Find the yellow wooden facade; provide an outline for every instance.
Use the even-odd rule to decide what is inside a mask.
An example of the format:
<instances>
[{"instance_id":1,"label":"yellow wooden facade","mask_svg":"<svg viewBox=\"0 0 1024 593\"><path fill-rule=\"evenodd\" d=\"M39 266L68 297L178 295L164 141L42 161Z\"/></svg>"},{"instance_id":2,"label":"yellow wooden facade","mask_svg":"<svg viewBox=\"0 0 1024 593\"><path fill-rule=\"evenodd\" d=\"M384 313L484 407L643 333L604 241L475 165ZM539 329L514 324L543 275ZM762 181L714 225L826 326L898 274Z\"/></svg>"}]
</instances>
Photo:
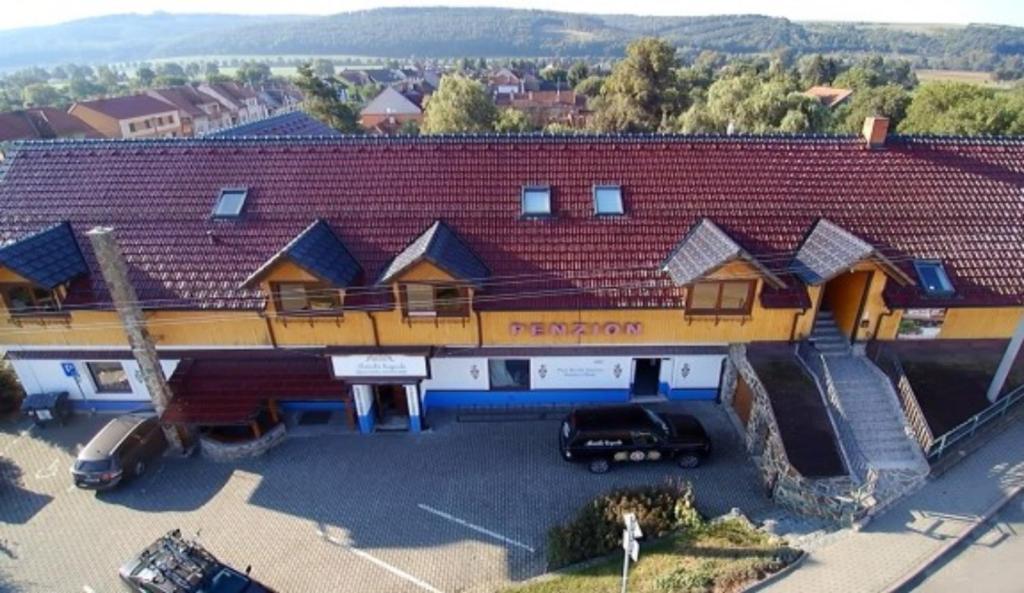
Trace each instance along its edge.
<instances>
[{"instance_id":1,"label":"yellow wooden facade","mask_svg":"<svg viewBox=\"0 0 1024 593\"><path fill-rule=\"evenodd\" d=\"M761 341L790 341L806 337L811 331L818 308L827 302L844 332L856 331L857 340L895 339L903 311L888 309L881 295L889 279L880 267L866 262L820 286L807 287L811 308L763 308L759 296L764 284L755 267L737 259L708 275L708 279L758 278L752 310L746 315L709 316L687 314L683 298L676 309L562 310L538 311L476 311L471 305L466 318L409 318L402 312L399 285L404 282L435 283L457 282L445 271L424 260L404 271L391 287L396 305L389 310L350 310L326 316L288 315L276 310L275 300L269 297L264 311L194 310L147 310L145 314L151 333L159 347L203 347L400 346L546 346L656 344L716 344ZM8 313L4 302L0 321L0 344L8 346L117 347L128 345L115 312L72 309L56 315L15 316ZM939 339L1007 339L1024 313L1024 307L949 308ZM314 282L318 279L289 261L281 261L265 272L258 285L269 296L271 282L293 281ZM0 268L0 284L27 282L13 272Z\"/></svg>"}]
</instances>

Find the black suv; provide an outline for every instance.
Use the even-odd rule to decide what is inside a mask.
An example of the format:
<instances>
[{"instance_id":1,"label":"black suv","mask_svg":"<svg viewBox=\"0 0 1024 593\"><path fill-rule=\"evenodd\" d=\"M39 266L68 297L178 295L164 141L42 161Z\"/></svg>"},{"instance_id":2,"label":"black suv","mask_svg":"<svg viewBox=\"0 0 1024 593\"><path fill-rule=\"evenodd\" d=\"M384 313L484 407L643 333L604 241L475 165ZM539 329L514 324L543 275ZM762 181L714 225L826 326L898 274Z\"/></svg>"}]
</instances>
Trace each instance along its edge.
<instances>
[{"instance_id":1,"label":"black suv","mask_svg":"<svg viewBox=\"0 0 1024 593\"><path fill-rule=\"evenodd\" d=\"M271 589L249 578L249 567L243 573L224 565L197 542L184 539L179 530L173 530L153 543L137 556L120 568L119 575L130 591L138 593L275 593Z\"/></svg>"},{"instance_id":2,"label":"black suv","mask_svg":"<svg viewBox=\"0 0 1024 593\"><path fill-rule=\"evenodd\" d=\"M710 453L711 443L701 423L693 416L682 414L662 414L637 405L574 409L562 423L559 435L560 450L566 461L587 462L592 473L606 473L613 462L673 460L682 468L696 468Z\"/></svg>"},{"instance_id":3,"label":"black suv","mask_svg":"<svg viewBox=\"0 0 1024 593\"><path fill-rule=\"evenodd\" d=\"M145 471L148 462L160 456L168 446L156 416L148 413L132 413L120 416L112 420L98 432L79 453L71 471L75 485L80 488L101 490L114 487L126 477L137 477Z\"/></svg>"}]
</instances>

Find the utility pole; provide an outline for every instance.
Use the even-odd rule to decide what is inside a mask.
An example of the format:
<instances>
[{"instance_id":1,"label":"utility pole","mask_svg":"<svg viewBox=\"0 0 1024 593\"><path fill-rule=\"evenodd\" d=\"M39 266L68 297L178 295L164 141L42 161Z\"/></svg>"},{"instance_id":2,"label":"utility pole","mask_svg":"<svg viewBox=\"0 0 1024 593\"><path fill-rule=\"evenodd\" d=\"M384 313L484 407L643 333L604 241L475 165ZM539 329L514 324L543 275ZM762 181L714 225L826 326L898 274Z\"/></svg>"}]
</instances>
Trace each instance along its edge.
<instances>
[{"instance_id":1,"label":"utility pole","mask_svg":"<svg viewBox=\"0 0 1024 593\"><path fill-rule=\"evenodd\" d=\"M987 397L990 402L995 402L1003 388L1004 384L1024 342L1024 315L1022 315L1019 321L1016 329L1010 341L988 389Z\"/></svg>"},{"instance_id":2,"label":"utility pole","mask_svg":"<svg viewBox=\"0 0 1024 593\"><path fill-rule=\"evenodd\" d=\"M145 324L145 319L134 288L129 281L126 262L114 235L114 229L109 227L97 227L85 233L90 241L115 308L126 334L133 355L138 364L143 379L158 417L162 416L173 395L167 382L151 337ZM176 426L162 425L168 443L179 452L185 451L182 440Z\"/></svg>"}]
</instances>

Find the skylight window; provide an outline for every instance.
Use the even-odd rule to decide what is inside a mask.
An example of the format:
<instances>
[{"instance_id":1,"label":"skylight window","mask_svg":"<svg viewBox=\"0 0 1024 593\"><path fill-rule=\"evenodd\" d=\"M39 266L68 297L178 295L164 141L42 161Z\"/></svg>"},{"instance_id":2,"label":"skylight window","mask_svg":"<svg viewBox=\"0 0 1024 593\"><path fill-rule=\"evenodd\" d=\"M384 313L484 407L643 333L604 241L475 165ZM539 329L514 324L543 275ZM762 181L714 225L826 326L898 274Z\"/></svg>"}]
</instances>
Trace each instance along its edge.
<instances>
[{"instance_id":1,"label":"skylight window","mask_svg":"<svg viewBox=\"0 0 1024 593\"><path fill-rule=\"evenodd\" d=\"M611 216L624 214L624 208L621 187L617 185L599 185L594 187L593 191L595 212L598 215L606 215Z\"/></svg>"},{"instance_id":2,"label":"skylight window","mask_svg":"<svg viewBox=\"0 0 1024 593\"><path fill-rule=\"evenodd\" d=\"M213 216L219 218L232 218L239 217L244 206L247 195L247 188L226 188L221 190L213 212Z\"/></svg>"},{"instance_id":3,"label":"skylight window","mask_svg":"<svg viewBox=\"0 0 1024 593\"><path fill-rule=\"evenodd\" d=\"M522 204L522 215L527 216L546 216L550 215L552 211L551 204L551 191L550 187L544 186L525 186L522 190L521 202Z\"/></svg>"},{"instance_id":4,"label":"skylight window","mask_svg":"<svg viewBox=\"0 0 1024 593\"><path fill-rule=\"evenodd\" d=\"M931 261L915 260L914 265L921 285L926 294L930 296L948 296L954 294L955 291L942 263L937 261Z\"/></svg>"}]
</instances>

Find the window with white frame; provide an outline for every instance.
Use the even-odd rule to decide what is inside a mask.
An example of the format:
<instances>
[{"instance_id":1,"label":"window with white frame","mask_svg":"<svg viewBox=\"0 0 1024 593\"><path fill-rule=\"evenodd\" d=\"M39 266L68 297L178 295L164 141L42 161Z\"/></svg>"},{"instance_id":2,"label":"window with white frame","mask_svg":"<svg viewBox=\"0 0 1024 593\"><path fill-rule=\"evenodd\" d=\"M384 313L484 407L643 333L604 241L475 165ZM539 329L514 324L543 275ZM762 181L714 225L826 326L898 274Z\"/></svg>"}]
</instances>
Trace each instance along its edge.
<instances>
[{"instance_id":1,"label":"window with white frame","mask_svg":"<svg viewBox=\"0 0 1024 593\"><path fill-rule=\"evenodd\" d=\"M100 362L87 362L86 365L94 384L97 393L132 393L132 388L125 370L122 363L118 361L104 361Z\"/></svg>"},{"instance_id":2,"label":"window with white frame","mask_svg":"<svg viewBox=\"0 0 1024 593\"><path fill-rule=\"evenodd\" d=\"M621 186L615 185L598 185L593 187L595 214L602 216L615 216L624 214L624 207Z\"/></svg>"},{"instance_id":3,"label":"window with white frame","mask_svg":"<svg viewBox=\"0 0 1024 593\"><path fill-rule=\"evenodd\" d=\"M521 201L521 212L523 216L548 216L552 214L551 193L551 189L547 186L525 186L522 188Z\"/></svg>"},{"instance_id":4,"label":"window with white frame","mask_svg":"<svg viewBox=\"0 0 1024 593\"><path fill-rule=\"evenodd\" d=\"M247 197L247 188L223 188L220 192L212 215L217 218L235 218L240 216Z\"/></svg>"},{"instance_id":5,"label":"window with white frame","mask_svg":"<svg viewBox=\"0 0 1024 593\"><path fill-rule=\"evenodd\" d=\"M491 390L530 390L530 359L488 359L488 366L490 386Z\"/></svg>"}]
</instances>

